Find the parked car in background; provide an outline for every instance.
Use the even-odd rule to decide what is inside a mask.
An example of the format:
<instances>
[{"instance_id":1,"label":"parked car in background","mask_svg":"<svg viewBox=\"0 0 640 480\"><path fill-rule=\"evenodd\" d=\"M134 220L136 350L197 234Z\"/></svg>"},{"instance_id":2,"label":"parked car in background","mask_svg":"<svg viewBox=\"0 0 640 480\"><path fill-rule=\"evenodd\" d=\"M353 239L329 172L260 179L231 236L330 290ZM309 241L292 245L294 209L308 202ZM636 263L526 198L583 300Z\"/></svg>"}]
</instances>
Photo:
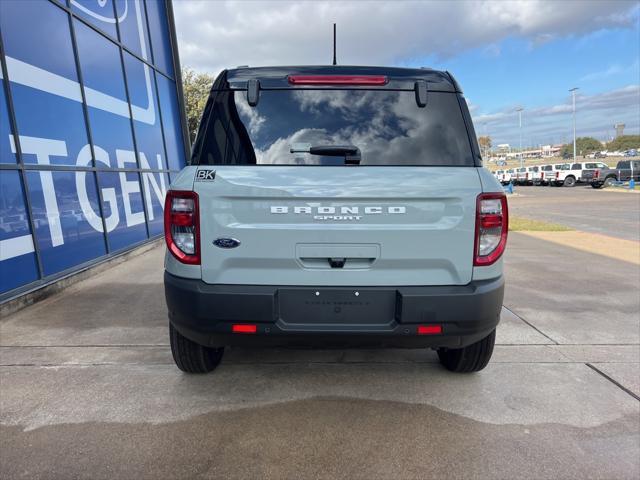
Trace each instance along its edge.
<instances>
[{"instance_id":1,"label":"parked car in background","mask_svg":"<svg viewBox=\"0 0 640 480\"><path fill-rule=\"evenodd\" d=\"M526 183L527 175L527 168L525 167L521 167L514 170L516 171L514 179L514 184L519 185L523 185Z\"/></svg>"},{"instance_id":2,"label":"parked car in background","mask_svg":"<svg viewBox=\"0 0 640 480\"><path fill-rule=\"evenodd\" d=\"M582 162L582 171L580 177L580 182L585 183L590 183L591 179L593 176L593 172L598 169L607 169L610 167L606 163L602 162Z\"/></svg>"},{"instance_id":3,"label":"parked car in background","mask_svg":"<svg viewBox=\"0 0 640 480\"><path fill-rule=\"evenodd\" d=\"M629 149L631 150L627 150L624 155L626 157L633 157L638 156L638 154L637 149Z\"/></svg>"},{"instance_id":4,"label":"parked car in background","mask_svg":"<svg viewBox=\"0 0 640 480\"><path fill-rule=\"evenodd\" d=\"M544 165L540 166L540 185L548 185L550 180L553 178L555 179L555 173L554 166L552 165Z\"/></svg>"},{"instance_id":5,"label":"parked car in background","mask_svg":"<svg viewBox=\"0 0 640 480\"><path fill-rule=\"evenodd\" d=\"M540 166L529 166L531 167L527 167L528 172L528 184L531 185L539 185L540 183L541 177L541 173Z\"/></svg>"},{"instance_id":6,"label":"parked car in background","mask_svg":"<svg viewBox=\"0 0 640 480\"><path fill-rule=\"evenodd\" d=\"M507 173L507 171L503 170L499 170L494 173L495 178L503 185L508 185L511 181L511 174Z\"/></svg>"},{"instance_id":7,"label":"parked car in background","mask_svg":"<svg viewBox=\"0 0 640 480\"><path fill-rule=\"evenodd\" d=\"M601 168L591 171L585 172L585 179L587 179L593 188L600 188L612 186L617 182L625 182L631 180L640 181L640 160L625 160L617 162L615 169L609 168Z\"/></svg>"}]
</instances>

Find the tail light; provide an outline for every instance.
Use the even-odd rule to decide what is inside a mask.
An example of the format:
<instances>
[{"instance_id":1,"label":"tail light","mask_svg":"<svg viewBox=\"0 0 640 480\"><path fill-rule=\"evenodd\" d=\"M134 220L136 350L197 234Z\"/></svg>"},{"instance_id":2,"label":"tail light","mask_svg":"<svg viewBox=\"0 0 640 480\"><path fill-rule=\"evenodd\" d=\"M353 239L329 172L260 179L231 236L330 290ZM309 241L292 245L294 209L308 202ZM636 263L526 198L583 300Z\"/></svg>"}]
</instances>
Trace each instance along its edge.
<instances>
[{"instance_id":1,"label":"tail light","mask_svg":"<svg viewBox=\"0 0 640 480\"><path fill-rule=\"evenodd\" d=\"M557 170L555 173L555 178L558 179L559 177L559 173Z\"/></svg>"},{"instance_id":2,"label":"tail light","mask_svg":"<svg viewBox=\"0 0 640 480\"><path fill-rule=\"evenodd\" d=\"M172 255L182 263L196 265L200 265L200 248L199 215L198 195L191 191L177 191L169 190L165 200L164 216L165 238L167 246Z\"/></svg>"},{"instance_id":3,"label":"tail light","mask_svg":"<svg viewBox=\"0 0 640 480\"><path fill-rule=\"evenodd\" d=\"M525 180L528 180L529 174L528 176L528 172L526 173L525 174Z\"/></svg>"},{"instance_id":4,"label":"tail light","mask_svg":"<svg viewBox=\"0 0 640 480\"><path fill-rule=\"evenodd\" d=\"M544 172L541 172L540 176L543 181L544 178Z\"/></svg>"},{"instance_id":5,"label":"tail light","mask_svg":"<svg viewBox=\"0 0 640 480\"><path fill-rule=\"evenodd\" d=\"M508 209L506 197L504 193L485 193L478 196L476 210L476 220L474 254L474 266L485 266L490 265L497 261L505 250L508 232Z\"/></svg>"},{"instance_id":6,"label":"tail light","mask_svg":"<svg viewBox=\"0 0 640 480\"><path fill-rule=\"evenodd\" d=\"M594 173L593 178L598 179L600 175L600 170L595 170Z\"/></svg>"}]
</instances>

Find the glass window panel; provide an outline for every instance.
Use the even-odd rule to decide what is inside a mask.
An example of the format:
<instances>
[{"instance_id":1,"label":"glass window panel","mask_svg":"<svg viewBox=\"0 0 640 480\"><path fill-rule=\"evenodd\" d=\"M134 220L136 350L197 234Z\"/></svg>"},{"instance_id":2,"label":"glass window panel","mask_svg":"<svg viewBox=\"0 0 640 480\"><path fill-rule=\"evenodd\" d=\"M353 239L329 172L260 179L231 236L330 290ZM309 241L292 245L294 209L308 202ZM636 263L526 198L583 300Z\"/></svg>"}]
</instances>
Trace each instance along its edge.
<instances>
[{"instance_id":1,"label":"glass window panel","mask_svg":"<svg viewBox=\"0 0 640 480\"><path fill-rule=\"evenodd\" d=\"M12 149L12 134L10 126L8 111L5 94L5 89L4 80L0 80L0 163L8 163L12 164L16 163L17 158Z\"/></svg>"},{"instance_id":2,"label":"glass window panel","mask_svg":"<svg viewBox=\"0 0 640 480\"><path fill-rule=\"evenodd\" d=\"M185 165L183 136L182 133L180 120L182 115L179 109L175 83L162 75L156 74L162 117L162 121L165 138L167 154L167 160L169 169L176 170L181 170Z\"/></svg>"},{"instance_id":3,"label":"glass window panel","mask_svg":"<svg viewBox=\"0 0 640 480\"><path fill-rule=\"evenodd\" d=\"M0 21L6 53L7 66L16 118L25 163L75 164L76 155L87 142L86 128L81 102L82 98L77 76L68 23L68 14L51 2L36 0L27 2L0 1ZM38 140L51 139L58 143L55 151L47 151L44 144Z\"/></svg>"},{"instance_id":4,"label":"glass window panel","mask_svg":"<svg viewBox=\"0 0 640 480\"><path fill-rule=\"evenodd\" d=\"M103 199L103 209L110 248L113 251L122 249L147 238L142 197L138 174L134 172L99 172L98 177Z\"/></svg>"},{"instance_id":5,"label":"glass window panel","mask_svg":"<svg viewBox=\"0 0 640 480\"><path fill-rule=\"evenodd\" d=\"M120 31L121 42L130 50L142 58L151 62L151 57L149 45L149 39L147 31L146 14L144 4L139 0L116 0L116 7Z\"/></svg>"},{"instance_id":6,"label":"glass window panel","mask_svg":"<svg viewBox=\"0 0 640 480\"><path fill-rule=\"evenodd\" d=\"M166 159L159 112L156 97L155 83L152 70L146 65L134 57L125 53L124 57L127 80L132 106L138 106L134 110L134 131L138 149L140 153L140 168L166 169Z\"/></svg>"},{"instance_id":7,"label":"glass window panel","mask_svg":"<svg viewBox=\"0 0 640 480\"><path fill-rule=\"evenodd\" d=\"M98 198L93 172L43 171L29 171L27 177L31 199L32 210L35 226L35 236L40 252L45 275L50 275L89 261L106 253L101 220L99 215Z\"/></svg>"},{"instance_id":8,"label":"glass window panel","mask_svg":"<svg viewBox=\"0 0 640 480\"><path fill-rule=\"evenodd\" d=\"M38 271L29 221L25 205L25 199L23 187L19 172L11 170L2 170L0 174L0 294L34 281L38 279Z\"/></svg>"},{"instance_id":9,"label":"glass window panel","mask_svg":"<svg viewBox=\"0 0 640 480\"><path fill-rule=\"evenodd\" d=\"M171 77L175 76L172 63L172 53L169 35L165 3L153 0L146 2L148 19L154 64L162 71Z\"/></svg>"},{"instance_id":10,"label":"glass window panel","mask_svg":"<svg viewBox=\"0 0 640 480\"><path fill-rule=\"evenodd\" d=\"M70 0L71 7L76 14L114 38L117 38L116 23L114 12L113 0Z\"/></svg>"},{"instance_id":11,"label":"glass window panel","mask_svg":"<svg viewBox=\"0 0 640 480\"><path fill-rule=\"evenodd\" d=\"M148 217L149 232L151 236L159 235L163 232L164 226L163 211L164 213L164 199L169 182L169 179L166 173L141 172L144 187L145 199Z\"/></svg>"},{"instance_id":12,"label":"glass window panel","mask_svg":"<svg viewBox=\"0 0 640 480\"><path fill-rule=\"evenodd\" d=\"M134 151L132 132L119 47L101 35L80 22L76 21L75 28L78 47L78 51L86 95L89 106L88 110L90 127L95 148L96 159L99 167L117 167L116 150ZM89 101L94 96L99 96L102 100L99 104Z\"/></svg>"}]
</instances>

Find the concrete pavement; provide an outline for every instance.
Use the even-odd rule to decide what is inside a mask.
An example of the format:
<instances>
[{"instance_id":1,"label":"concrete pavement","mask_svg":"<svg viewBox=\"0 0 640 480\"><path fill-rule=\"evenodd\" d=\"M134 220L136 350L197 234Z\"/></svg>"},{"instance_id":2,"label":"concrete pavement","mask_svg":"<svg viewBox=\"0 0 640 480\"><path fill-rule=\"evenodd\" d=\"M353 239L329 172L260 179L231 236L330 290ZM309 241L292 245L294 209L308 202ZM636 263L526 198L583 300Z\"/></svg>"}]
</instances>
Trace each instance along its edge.
<instances>
[{"instance_id":1,"label":"concrete pavement","mask_svg":"<svg viewBox=\"0 0 640 480\"><path fill-rule=\"evenodd\" d=\"M437 477L478 478L637 478L640 474L639 330L640 279L638 267L517 234L512 234L506 259L507 291L494 359L484 371L471 375L454 375L439 367L434 352L410 350L229 350L217 372L204 376L184 375L173 366L168 347L166 315L161 284L162 249L153 250L0 321L0 472L4 478L414 478Z\"/></svg>"}]
</instances>

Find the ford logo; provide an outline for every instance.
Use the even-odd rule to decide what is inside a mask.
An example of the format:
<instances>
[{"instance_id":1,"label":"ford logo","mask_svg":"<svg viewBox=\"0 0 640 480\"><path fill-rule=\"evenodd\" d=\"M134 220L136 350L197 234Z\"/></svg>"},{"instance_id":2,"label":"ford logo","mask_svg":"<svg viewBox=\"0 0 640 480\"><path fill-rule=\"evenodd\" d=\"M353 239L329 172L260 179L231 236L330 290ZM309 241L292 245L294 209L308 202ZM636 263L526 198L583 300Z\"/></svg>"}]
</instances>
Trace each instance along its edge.
<instances>
[{"instance_id":1,"label":"ford logo","mask_svg":"<svg viewBox=\"0 0 640 480\"><path fill-rule=\"evenodd\" d=\"M235 248L239 246L241 242L239 240L231 238L219 238L215 240L214 239L213 244L216 246L220 248L230 249L231 248Z\"/></svg>"}]
</instances>

